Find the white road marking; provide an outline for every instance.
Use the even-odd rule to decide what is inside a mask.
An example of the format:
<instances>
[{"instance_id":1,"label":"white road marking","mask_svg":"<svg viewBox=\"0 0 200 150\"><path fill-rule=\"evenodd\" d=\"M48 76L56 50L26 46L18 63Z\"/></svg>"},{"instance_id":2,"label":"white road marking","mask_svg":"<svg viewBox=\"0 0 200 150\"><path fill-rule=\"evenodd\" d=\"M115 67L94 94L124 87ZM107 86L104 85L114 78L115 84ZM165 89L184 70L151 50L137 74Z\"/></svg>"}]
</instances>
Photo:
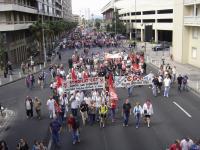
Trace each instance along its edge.
<instances>
[{"instance_id":1,"label":"white road marking","mask_svg":"<svg viewBox=\"0 0 200 150\"><path fill-rule=\"evenodd\" d=\"M47 150L51 150L52 142L52 138L50 138L48 145Z\"/></svg>"},{"instance_id":2,"label":"white road marking","mask_svg":"<svg viewBox=\"0 0 200 150\"><path fill-rule=\"evenodd\" d=\"M192 118L192 116L184 109L177 103L174 101L172 102L180 109L190 118Z\"/></svg>"}]
</instances>

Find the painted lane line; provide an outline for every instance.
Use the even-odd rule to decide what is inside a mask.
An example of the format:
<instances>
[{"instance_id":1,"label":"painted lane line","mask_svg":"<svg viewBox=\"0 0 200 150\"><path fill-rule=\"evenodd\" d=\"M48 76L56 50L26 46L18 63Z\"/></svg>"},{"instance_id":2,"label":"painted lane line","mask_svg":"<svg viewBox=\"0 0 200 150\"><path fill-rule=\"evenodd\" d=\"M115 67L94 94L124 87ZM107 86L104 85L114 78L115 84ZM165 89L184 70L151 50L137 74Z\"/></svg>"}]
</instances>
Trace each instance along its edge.
<instances>
[{"instance_id":1,"label":"painted lane line","mask_svg":"<svg viewBox=\"0 0 200 150\"><path fill-rule=\"evenodd\" d=\"M51 150L52 144L52 138L50 138L48 145L47 150Z\"/></svg>"},{"instance_id":2,"label":"painted lane line","mask_svg":"<svg viewBox=\"0 0 200 150\"><path fill-rule=\"evenodd\" d=\"M192 116L184 109L177 103L174 101L172 102L180 109L190 118L192 118Z\"/></svg>"}]
</instances>

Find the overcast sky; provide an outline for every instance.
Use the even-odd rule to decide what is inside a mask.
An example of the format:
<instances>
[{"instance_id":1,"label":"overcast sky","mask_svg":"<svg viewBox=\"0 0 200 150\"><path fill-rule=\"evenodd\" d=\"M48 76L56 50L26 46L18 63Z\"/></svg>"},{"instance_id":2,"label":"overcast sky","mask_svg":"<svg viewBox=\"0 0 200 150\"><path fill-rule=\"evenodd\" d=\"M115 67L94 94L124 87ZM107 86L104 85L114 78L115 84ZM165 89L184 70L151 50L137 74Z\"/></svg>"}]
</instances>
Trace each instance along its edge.
<instances>
[{"instance_id":1,"label":"overcast sky","mask_svg":"<svg viewBox=\"0 0 200 150\"><path fill-rule=\"evenodd\" d=\"M107 4L110 0L72 0L72 6L73 14L77 14L80 15L80 11L81 11L81 15L85 15L85 9L89 8L90 10L90 14L92 14L93 12L94 16L102 16L101 13L101 8Z\"/></svg>"}]
</instances>

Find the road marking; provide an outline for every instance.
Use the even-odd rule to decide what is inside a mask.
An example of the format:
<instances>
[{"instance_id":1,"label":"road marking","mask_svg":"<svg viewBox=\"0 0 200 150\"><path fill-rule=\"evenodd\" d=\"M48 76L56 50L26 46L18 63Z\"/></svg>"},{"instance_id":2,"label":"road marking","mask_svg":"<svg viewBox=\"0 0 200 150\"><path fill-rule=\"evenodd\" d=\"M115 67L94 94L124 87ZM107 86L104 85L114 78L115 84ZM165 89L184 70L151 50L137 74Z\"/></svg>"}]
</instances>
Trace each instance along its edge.
<instances>
[{"instance_id":1,"label":"road marking","mask_svg":"<svg viewBox=\"0 0 200 150\"><path fill-rule=\"evenodd\" d=\"M48 148L46 149L51 150L52 143L52 139L51 137L48 144Z\"/></svg>"},{"instance_id":2,"label":"road marking","mask_svg":"<svg viewBox=\"0 0 200 150\"><path fill-rule=\"evenodd\" d=\"M190 118L192 118L192 116L184 109L177 103L174 101L172 102L180 109Z\"/></svg>"}]
</instances>

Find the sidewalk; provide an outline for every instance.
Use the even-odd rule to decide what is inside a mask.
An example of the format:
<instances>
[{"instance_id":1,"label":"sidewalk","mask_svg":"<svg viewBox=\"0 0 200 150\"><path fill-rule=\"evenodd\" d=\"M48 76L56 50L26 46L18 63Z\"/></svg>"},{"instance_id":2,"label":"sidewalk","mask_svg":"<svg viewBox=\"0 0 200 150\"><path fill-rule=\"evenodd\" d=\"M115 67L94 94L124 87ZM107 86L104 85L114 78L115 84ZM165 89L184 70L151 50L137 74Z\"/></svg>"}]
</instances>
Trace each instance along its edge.
<instances>
[{"instance_id":1,"label":"sidewalk","mask_svg":"<svg viewBox=\"0 0 200 150\"><path fill-rule=\"evenodd\" d=\"M7 75L7 78L4 78L3 74L4 73L0 71L0 87L8 84L22 79L25 78L28 73L24 74L23 74L21 69L19 68L15 68L17 69L13 69L12 74L13 75ZM35 74L36 73L46 68L50 63L54 63L58 58L56 54L55 57L54 55L51 62L47 62L47 64L38 65L34 67L33 71L31 73ZM55 50L57 51L59 48L60 47L56 47Z\"/></svg>"},{"instance_id":2,"label":"sidewalk","mask_svg":"<svg viewBox=\"0 0 200 150\"><path fill-rule=\"evenodd\" d=\"M182 64L175 61L172 61L170 58L170 50L166 51L156 51L156 52L152 50L153 45L151 44L147 44L146 53L146 59L148 64L155 66L153 67L159 68L162 63L162 58L165 58L165 64L170 64L171 67L176 66L177 71L177 75L179 74L183 75L187 75L189 77L188 84L191 89L198 93L200 93L200 68L198 68L188 64Z\"/></svg>"}]
</instances>

